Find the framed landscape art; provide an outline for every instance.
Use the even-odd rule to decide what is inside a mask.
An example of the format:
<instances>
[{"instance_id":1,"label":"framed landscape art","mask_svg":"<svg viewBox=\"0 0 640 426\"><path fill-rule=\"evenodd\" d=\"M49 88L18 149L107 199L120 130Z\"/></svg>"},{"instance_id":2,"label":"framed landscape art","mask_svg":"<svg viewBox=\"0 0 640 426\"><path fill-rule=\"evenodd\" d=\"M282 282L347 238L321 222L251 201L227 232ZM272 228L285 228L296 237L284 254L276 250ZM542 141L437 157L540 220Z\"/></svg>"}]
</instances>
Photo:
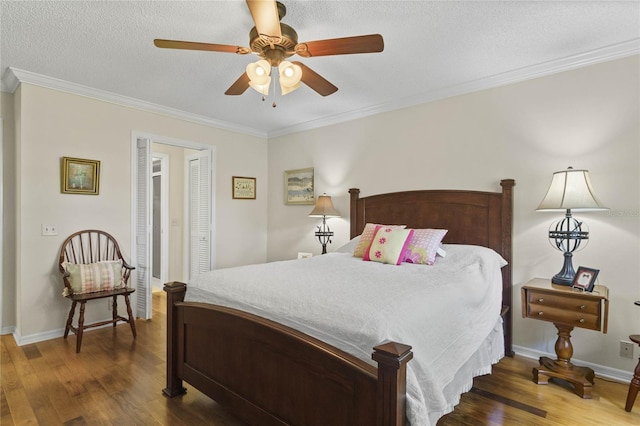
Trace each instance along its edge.
<instances>
[{"instance_id":1,"label":"framed landscape art","mask_svg":"<svg viewBox=\"0 0 640 426\"><path fill-rule=\"evenodd\" d=\"M284 172L284 192L285 204L290 205L315 205L314 178L314 168L305 168L303 169L289 170Z\"/></svg>"}]
</instances>

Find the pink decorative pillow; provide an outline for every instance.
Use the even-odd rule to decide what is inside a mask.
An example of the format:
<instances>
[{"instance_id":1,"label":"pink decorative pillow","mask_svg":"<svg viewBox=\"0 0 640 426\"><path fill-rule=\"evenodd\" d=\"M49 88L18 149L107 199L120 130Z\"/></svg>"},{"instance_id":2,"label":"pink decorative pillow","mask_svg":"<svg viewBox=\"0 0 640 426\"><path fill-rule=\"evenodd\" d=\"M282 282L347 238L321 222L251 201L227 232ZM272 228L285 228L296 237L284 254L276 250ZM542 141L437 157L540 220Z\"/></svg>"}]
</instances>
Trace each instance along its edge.
<instances>
[{"instance_id":1,"label":"pink decorative pillow","mask_svg":"<svg viewBox=\"0 0 640 426\"><path fill-rule=\"evenodd\" d=\"M367 223L359 239L358 245L356 247L354 251L353 256L362 258L368 249L370 245L375 232L377 226L387 226L393 228L397 228L402 229L406 227L406 225L382 225L370 223Z\"/></svg>"},{"instance_id":2,"label":"pink decorative pillow","mask_svg":"<svg viewBox=\"0 0 640 426\"><path fill-rule=\"evenodd\" d=\"M442 240L448 231L449 230L437 229L416 229L408 245L405 255L404 261L410 263L433 265L436 259L436 255Z\"/></svg>"},{"instance_id":3,"label":"pink decorative pillow","mask_svg":"<svg viewBox=\"0 0 640 426\"><path fill-rule=\"evenodd\" d=\"M414 230L410 229L396 228L385 226L377 226L375 233L368 250L364 254L363 259L378 262L397 265L401 264L405 256L408 244L413 234Z\"/></svg>"}]
</instances>

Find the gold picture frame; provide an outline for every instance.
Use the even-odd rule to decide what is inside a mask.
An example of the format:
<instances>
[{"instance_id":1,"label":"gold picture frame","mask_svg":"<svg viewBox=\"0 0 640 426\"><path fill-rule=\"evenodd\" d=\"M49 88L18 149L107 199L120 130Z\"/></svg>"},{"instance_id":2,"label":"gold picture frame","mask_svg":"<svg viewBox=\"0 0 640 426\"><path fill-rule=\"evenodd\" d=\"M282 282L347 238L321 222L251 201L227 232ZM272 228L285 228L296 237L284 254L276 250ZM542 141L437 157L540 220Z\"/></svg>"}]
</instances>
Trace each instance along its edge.
<instances>
[{"instance_id":1,"label":"gold picture frame","mask_svg":"<svg viewBox=\"0 0 640 426\"><path fill-rule=\"evenodd\" d=\"M315 205L314 168L305 168L301 169L289 170L284 172L284 197L286 205Z\"/></svg>"},{"instance_id":2,"label":"gold picture frame","mask_svg":"<svg viewBox=\"0 0 640 426\"><path fill-rule=\"evenodd\" d=\"M62 157L61 162L61 192L67 194L99 195L100 163L101 161L68 157Z\"/></svg>"},{"instance_id":3,"label":"gold picture frame","mask_svg":"<svg viewBox=\"0 0 640 426\"><path fill-rule=\"evenodd\" d=\"M256 199L256 178L246 177L232 176L232 199Z\"/></svg>"}]
</instances>

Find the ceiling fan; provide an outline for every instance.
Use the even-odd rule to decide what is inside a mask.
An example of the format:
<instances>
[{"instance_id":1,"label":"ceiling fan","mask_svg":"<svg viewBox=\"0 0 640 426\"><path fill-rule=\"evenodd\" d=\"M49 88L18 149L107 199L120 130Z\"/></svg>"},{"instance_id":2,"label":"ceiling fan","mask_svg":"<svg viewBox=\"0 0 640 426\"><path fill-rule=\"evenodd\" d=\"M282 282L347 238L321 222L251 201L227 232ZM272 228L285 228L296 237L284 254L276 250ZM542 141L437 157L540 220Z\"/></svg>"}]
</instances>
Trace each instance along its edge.
<instances>
[{"instance_id":1,"label":"ceiling fan","mask_svg":"<svg viewBox=\"0 0 640 426\"><path fill-rule=\"evenodd\" d=\"M286 7L276 0L245 0L256 26L249 31L250 47L173 40L155 39L153 44L160 48L195 50L241 54L255 53L262 59L248 65L245 72L226 90L225 95L242 95L250 86L266 96L271 80L270 76L273 67L278 67L279 81L283 95L297 89L302 82L321 95L326 96L336 92L338 88L310 68L298 61L289 62L287 59L295 54L305 57L381 52L384 48L383 36L376 34L311 41L298 43L298 35L293 28L279 21L286 15Z\"/></svg>"}]
</instances>

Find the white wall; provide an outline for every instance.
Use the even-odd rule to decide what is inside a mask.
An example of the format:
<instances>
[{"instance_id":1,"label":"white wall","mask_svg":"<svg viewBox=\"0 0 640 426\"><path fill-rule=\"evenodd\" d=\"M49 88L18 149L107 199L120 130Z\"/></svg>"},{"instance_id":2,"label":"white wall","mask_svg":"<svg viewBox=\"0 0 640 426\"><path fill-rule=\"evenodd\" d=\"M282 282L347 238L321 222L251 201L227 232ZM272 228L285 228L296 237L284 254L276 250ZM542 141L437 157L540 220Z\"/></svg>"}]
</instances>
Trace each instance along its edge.
<instances>
[{"instance_id":1,"label":"white wall","mask_svg":"<svg viewBox=\"0 0 640 426\"><path fill-rule=\"evenodd\" d=\"M61 296L62 286L56 263L60 245L66 236L79 229L98 228L106 230L119 240L126 257L134 262L129 252L131 237L131 145L132 132L148 133L201 144L215 145L217 161L215 165L216 193L217 267L266 261L266 217L267 201L264 195L252 202L231 200L231 175L257 176L258 186L267 184L267 142L263 139L234 133L89 98L22 83L15 95L16 115L20 120L16 128L17 232L15 271L15 286L17 305L15 322L17 338L35 339L59 332L65 322L70 303ZM61 194L60 189L60 159L64 156L101 160L100 192L98 196ZM87 321L108 315L106 304L87 310ZM41 224L57 225L58 237L41 236Z\"/></svg>"},{"instance_id":2,"label":"white wall","mask_svg":"<svg viewBox=\"0 0 640 426\"><path fill-rule=\"evenodd\" d=\"M589 169L596 194L612 211L608 213L574 214L586 221L591 230L589 246L574 254L574 266L582 265L600 269L600 283L610 288L609 334L578 329L573 332L574 359L631 372L637 361L618 357L618 342L640 332L640 309L632 304L640 298L640 201L639 56L634 56L529 81L442 100L323 128L269 139L269 260L295 258L298 251L320 253L320 246L313 236L314 227L320 220L307 217L312 206L286 206L283 201L282 175L285 170L314 166L316 194L327 193L343 217L328 221L336 233L330 252L348 240L349 187L359 187L363 196L401 190L445 188L458 188L499 191L500 178L515 178L514 272L514 344L536 351L553 353L557 330L549 323L521 318L520 287L532 277L550 277L561 269L563 256L548 244L547 231L550 224L563 215L534 211L546 192L553 172L570 166Z\"/></svg>"}]
</instances>

